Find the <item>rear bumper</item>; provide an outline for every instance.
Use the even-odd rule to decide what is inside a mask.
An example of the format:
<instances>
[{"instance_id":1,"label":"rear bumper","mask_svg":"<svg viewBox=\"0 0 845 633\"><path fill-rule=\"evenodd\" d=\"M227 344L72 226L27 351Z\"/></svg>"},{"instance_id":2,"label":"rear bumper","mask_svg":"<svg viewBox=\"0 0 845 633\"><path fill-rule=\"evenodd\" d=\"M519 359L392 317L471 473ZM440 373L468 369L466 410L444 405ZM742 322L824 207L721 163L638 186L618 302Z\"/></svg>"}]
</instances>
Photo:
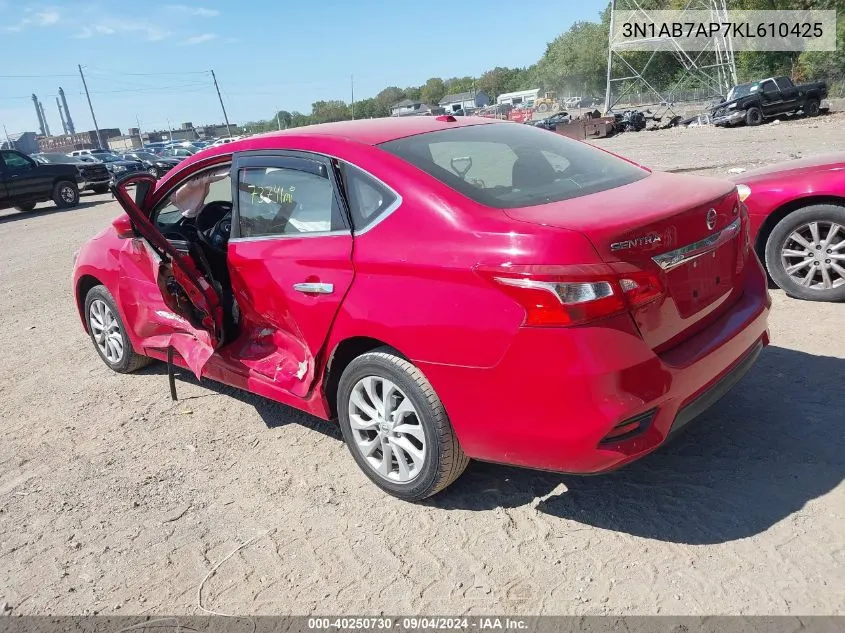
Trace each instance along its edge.
<instances>
[{"instance_id":1,"label":"rear bumper","mask_svg":"<svg viewBox=\"0 0 845 633\"><path fill-rule=\"evenodd\" d=\"M418 363L443 401L464 451L475 459L555 471L577 473L598 473L615 469L651 452L683 428L731 389L750 369L763 347L768 344L767 320L770 302L760 263L748 270L743 296L713 324L662 355L655 354L640 338L630 317L625 314L585 328L521 328L504 358L494 367L487 369ZM638 432L607 440L607 435L626 421L654 413Z\"/></svg>"}]
</instances>

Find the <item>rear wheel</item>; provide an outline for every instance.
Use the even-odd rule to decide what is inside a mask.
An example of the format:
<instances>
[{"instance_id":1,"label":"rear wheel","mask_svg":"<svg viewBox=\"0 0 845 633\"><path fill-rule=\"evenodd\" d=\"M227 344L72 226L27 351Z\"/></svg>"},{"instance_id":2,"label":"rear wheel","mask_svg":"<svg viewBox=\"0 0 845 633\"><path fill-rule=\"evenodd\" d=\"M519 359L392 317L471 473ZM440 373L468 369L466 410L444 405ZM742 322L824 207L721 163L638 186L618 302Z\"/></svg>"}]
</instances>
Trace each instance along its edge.
<instances>
[{"instance_id":1,"label":"rear wheel","mask_svg":"<svg viewBox=\"0 0 845 633\"><path fill-rule=\"evenodd\" d=\"M59 181L54 187L52 199L58 208L69 208L75 206L79 203L79 191L76 183L68 181Z\"/></svg>"},{"instance_id":2,"label":"rear wheel","mask_svg":"<svg viewBox=\"0 0 845 633\"><path fill-rule=\"evenodd\" d=\"M119 373L130 373L148 364L152 360L147 357L140 355L135 352L129 339L113 298L107 288L101 284L91 289L86 296L85 303L85 313L90 337L100 357L109 368Z\"/></svg>"},{"instance_id":3,"label":"rear wheel","mask_svg":"<svg viewBox=\"0 0 845 633\"><path fill-rule=\"evenodd\" d=\"M809 98L806 102L803 109L805 115L809 117L813 117L818 115L820 110L820 104L819 100L814 98Z\"/></svg>"},{"instance_id":4,"label":"rear wheel","mask_svg":"<svg viewBox=\"0 0 845 633\"><path fill-rule=\"evenodd\" d=\"M27 212L31 211L35 208L36 204L35 202L28 202L15 207L17 211L23 212Z\"/></svg>"},{"instance_id":5,"label":"rear wheel","mask_svg":"<svg viewBox=\"0 0 845 633\"><path fill-rule=\"evenodd\" d=\"M788 215L776 225L768 239L765 254L766 264L770 275L777 285L789 295L800 299L818 301L845 301L845 207L833 205L812 205L796 211Z\"/></svg>"},{"instance_id":6,"label":"rear wheel","mask_svg":"<svg viewBox=\"0 0 845 633\"><path fill-rule=\"evenodd\" d=\"M388 493L404 500L417 501L437 493L457 479L470 461L460 447L442 403L425 377L415 366L391 349L383 347L354 359L343 372L338 389L338 410L341 429L346 443L357 464L373 482Z\"/></svg>"},{"instance_id":7,"label":"rear wheel","mask_svg":"<svg viewBox=\"0 0 845 633\"><path fill-rule=\"evenodd\" d=\"M756 107L752 107L747 110L745 119L747 125L752 126L760 125L763 121L763 115L761 109Z\"/></svg>"}]
</instances>

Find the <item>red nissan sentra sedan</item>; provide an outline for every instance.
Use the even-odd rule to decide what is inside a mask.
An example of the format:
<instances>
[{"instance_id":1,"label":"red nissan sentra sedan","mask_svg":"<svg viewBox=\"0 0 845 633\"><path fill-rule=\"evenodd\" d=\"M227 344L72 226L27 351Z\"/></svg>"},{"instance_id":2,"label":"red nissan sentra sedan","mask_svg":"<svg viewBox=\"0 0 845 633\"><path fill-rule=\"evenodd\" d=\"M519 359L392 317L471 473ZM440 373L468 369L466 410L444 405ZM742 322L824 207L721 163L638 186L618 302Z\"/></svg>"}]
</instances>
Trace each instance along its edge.
<instances>
[{"instance_id":1,"label":"red nissan sentra sedan","mask_svg":"<svg viewBox=\"0 0 845 633\"><path fill-rule=\"evenodd\" d=\"M130 372L153 358L278 401L339 423L352 456L371 480L391 494L416 501L440 491L459 476L471 458L571 473L607 472L650 452L719 398L747 372L768 340L767 319L770 304L764 272L750 245L748 216L733 184L720 180L656 173L591 146L529 126L487 119L444 116L358 121L312 126L243 140L195 154L157 183L148 175L130 176L114 189L126 213L83 246L76 261L73 287L82 321L102 359L115 371Z\"/></svg>"}]
</instances>

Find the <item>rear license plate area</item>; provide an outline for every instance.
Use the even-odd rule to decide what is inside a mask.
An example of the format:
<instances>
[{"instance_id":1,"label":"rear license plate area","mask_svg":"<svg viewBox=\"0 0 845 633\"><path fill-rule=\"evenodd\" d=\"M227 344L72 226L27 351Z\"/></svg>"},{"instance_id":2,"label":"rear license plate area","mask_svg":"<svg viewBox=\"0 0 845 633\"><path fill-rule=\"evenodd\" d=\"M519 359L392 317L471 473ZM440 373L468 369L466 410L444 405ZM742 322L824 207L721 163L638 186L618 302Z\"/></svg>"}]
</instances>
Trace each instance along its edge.
<instances>
[{"instance_id":1,"label":"rear license plate area","mask_svg":"<svg viewBox=\"0 0 845 633\"><path fill-rule=\"evenodd\" d=\"M683 319L704 309L718 299L731 291L736 273L736 240L731 240L711 252L706 253L668 272L668 282L679 314Z\"/></svg>"}]
</instances>

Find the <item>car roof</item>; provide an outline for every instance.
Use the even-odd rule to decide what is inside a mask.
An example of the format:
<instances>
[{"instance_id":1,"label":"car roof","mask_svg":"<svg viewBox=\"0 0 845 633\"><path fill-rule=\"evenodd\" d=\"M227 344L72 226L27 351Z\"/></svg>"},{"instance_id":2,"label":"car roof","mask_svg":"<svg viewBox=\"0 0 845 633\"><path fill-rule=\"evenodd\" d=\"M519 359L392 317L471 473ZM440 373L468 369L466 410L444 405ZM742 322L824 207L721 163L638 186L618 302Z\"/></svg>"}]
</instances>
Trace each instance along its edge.
<instances>
[{"instance_id":1,"label":"car roof","mask_svg":"<svg viewBox=\"0 0 845 633\"><path fill-rule=\"evenodd\" d=\"M425 116L413 116L411 117L390 117L374 119L366 119L318 124L262 134L203 150L204 156L211 156L217 153L227 153L249 149L253 143L266 148L268 139L291 137L306 137L310 136L331 137L341 140L350 140L369 145L375 145L405 137L436 131L473 125L495 124L504 122L482 117L453 117L445 121L443 117Z\"/></svg>"}]
</instances>

